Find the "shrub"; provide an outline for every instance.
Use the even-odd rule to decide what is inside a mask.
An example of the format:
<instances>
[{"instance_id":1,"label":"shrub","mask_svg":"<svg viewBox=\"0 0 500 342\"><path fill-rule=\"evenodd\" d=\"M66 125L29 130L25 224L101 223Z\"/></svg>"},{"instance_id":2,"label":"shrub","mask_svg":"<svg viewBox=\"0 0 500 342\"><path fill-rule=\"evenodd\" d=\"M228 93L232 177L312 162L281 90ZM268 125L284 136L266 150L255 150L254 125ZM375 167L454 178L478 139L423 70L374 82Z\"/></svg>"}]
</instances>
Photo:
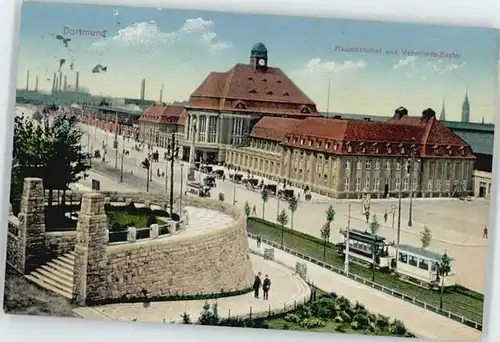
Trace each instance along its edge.
<instances>
[{"instance_id":1,"label":"shrub","mask_svg":"<svg viewBox=\"0 0 500 342\"><path fill-rule=\"evenodd\" d=\"M224 202L225 196L224 197L224 193L221 192L218 194L218 198L220 202Z\"/></svg>"},{"instance_id":2,"label":"shrub","mask_svg":"<svg viewBox=\"0 0 500 342\"><path fill-rule=\"evenodd\" d=\"M377 315L376 315L372 313L368 313L368 318L371 324L372 323L376 323L377 319Z\"/></svg>"},{"instance_id":3,"label":"shrub","mask_svg":"<svg viewBox=\"0 0 500 342\"><path fill-rule=\"evenodd\" d=\"M236 327L243 327L245 326L245 322L242 318L234 317L228 317L230 318L221 319L219 323L219 326Z\"/></svg>"},{"instance_id":4,"label":"shrub","mask_svg":"<svg viewBox=\"0 0 500 342\"><path fill-rule=\"evenodd\" d=\"M364 314L356 314L353 318L352 320L355 322L359 323L358 324L359 329L364 329L368 327L369 325L369 323L368 316Z\"/></svg>"},{"instance_id":5,"label":"shrub","mask_svg":"<svg viewBox=\"0 0 500 342\"><path fill-rule=\"evenodd\" d=\"M290 328L288 324L289 323L285 323L282 328L284 330L289 330Z\"/></svg>"},{"instance_id":6,"label":"shrub","mask_svg":"<svg viewBox=\"0 0 500 342\"><path fill-rule=\"evenodd\" d=\"M372 323L369 327L368 330L370 332L377 335L380 334L381 331L380 330L376 325Z\"/></svg>"},{"instance_id":7,"label":"shrub","mask_svg":"<svg viewBox=\"0 0 500 342\"><path fill-rule=\"evenodd\" d=\"M323 297L318 300L314 301L310 306L311 314L316 317L321 318L328 318L335 317L336 315L335 301L331 299L326 297Z\"/></svg>"},{"instance_id":8,"label":"shrub","mask_svg":"<svg viewBox=\"0 0 500 342\"><path fill-rule=\"evenodd\" d=\"M152 210L151 213L151 215L153 215L157 217L169 217L169 213L167 211L161 210Z\"/></svg>"},{"instance_id":9,"label":"shrub","mask_svg":"<svg viewBox=\"0 0 500 342\"><path fill-rule=\"evenodd\" d=\"M296 315L300 317L300 319L308 318L312 315L311 314L309 307L305 305L301 306L299 306L295 312Z\"/></svg>"},{"instance_id":10,"label":"shrub","mask_svg":"<svg viewBox=\"0 0 500 342\"><path fill-rule=\"evenodd\" d=\"M115 232L123 231L124 230L120 224L121 223L115 222L114 222L111 227L110 231Z\"/></svg>"},{"instance_id":11,"label":"shrub","mask_svg":"<svg viewBox=\"0 0 500 342\"><path fill-rule=\"evenodd\" d=\"M341 311L340 314L340 316L344 322L348 323L351 322L351 317L347 312L343 311Z\"/></svg>"},{"instance_id":12,"label":"shrub","mask_svg":"<svg viewBox=\"0 0 500 342\"><path fill-rule=\"evenodd\" d=\"M395 319L390 325L389 328L389 332L394 335L404 335L407 331L407 330L403 322L399 320Z\"/></svg>"},{"instance_id":13,"label":"shrub","mask_svg":"<svg viewBox=\"0 0 500 342\"><path fill-rule=\"evenodd\" d=\"M149 227L153 224L156 224L157 222L157 220L155 216L151 215L149 215L147 219L147 227Z\"/></svg>"},{"instance_id":14,"label":"shrub","mask_svg":"<svg viewBox=\"0 0 500 342\"><path fill-rule=\"evenodd\" d=\"M382 330L386 329L389 325L390 322L388 317L378 314L376 320L376 325Z\"/></svg>"},{"instance_id":15,"label":"shrub","mask_svg":"<svg viewBox=\"0 0 500 342\"><path fill-rule=\"evenodd\" d=\"M336 316L334 320L336 323L340 324L344 323L344 321L341 316Z\"/></svg>"},{"instance_id":16,"label":"shrub","mask_svg":"<svg viewBox=\"0 0 500 342\"><path fill-rule=\"evenodd\" d=\"M367 315L368 313L364 305L358 302L356 302L356 304L354 308L354 310L356 313L357 314Z\"/></svg>"},{"instance_id":17,"label":"shrub","mask_svg":"<svg viewBox=\"0 0 500 342\"><path fill-rule=\"evenodd\" d=\"M184 312L181 316L182 320L182 324L191 324L191 322L190 315L186 312Z\"/></svg>"},{"instance_id":18,"label":"shrub","mask_svg":"<svg viewBox=\"0 0 500 342\"><path fill-rule=\"evenodd\" d=\"M295 314L287 314L284 318L285 321L292 323L296 323L296 324L301 322L301 320L299 316Z\"/></svg>"},{"instance_id":19,"label":"shrub","mask_svg":"<svg viewBox=\"0 0 500 342\"><path fill-rule=\"evenodd\" d=\"M350 325L350 327L354 330L358 330L359 328L359 323L356 321L352 321Z\"/></svg>"},{"instance_id":20,"label":"shrub","mask_svg":"<svg viewBox=\"0 0 500 342\"><path fill-rule=\"evenodd\" d=\"M346 310L346 308L350 308L351 306L349 299L348 299L345 297L342 296L335 299L336 302L340 307L342 310Z\"/></svg>"}]
</instances>

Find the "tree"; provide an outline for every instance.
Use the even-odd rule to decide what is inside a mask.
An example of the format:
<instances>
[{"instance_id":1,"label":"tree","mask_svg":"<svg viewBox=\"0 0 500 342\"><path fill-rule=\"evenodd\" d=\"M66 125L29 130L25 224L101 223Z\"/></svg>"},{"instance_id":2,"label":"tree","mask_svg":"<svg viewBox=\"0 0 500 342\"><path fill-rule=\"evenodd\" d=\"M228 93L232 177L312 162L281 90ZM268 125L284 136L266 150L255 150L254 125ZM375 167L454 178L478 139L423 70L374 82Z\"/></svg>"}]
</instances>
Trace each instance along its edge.
<instances>
[{"instance_id":1,"label":"tree","mask_svg":"<svg viewBox=\"0 0 500 342\"><path fill-rule=\"evenodd\" d=\"M379 223L377 218L376 215L372 215L372 220L369 224L369 226L371 234L376 235L380 227L380 223ZM375 243L372 246L372 281L375 281L375 268L377 255L377 251Z\"/></svg>"},{"instance_id":2,"label":"tree","mask_svg":"<svg viewBox=\"0 0 500 342\"><path fill-rule=\"evenodd\" d=\"M281 244L283 247L284 239L284 234L285 226L288 222L288 216L284 208L278 215L277 218L278 223L280 223L281 227Z\"/></svg>"},{"instance_id":3,"label":"tree","mask_svg":"<svg viewBox=\"0 0 500 342\"><path fill-rule=\"evenodd\" d=\"M28 177L38 177L44 180L44 188L49 190L49 205L52 204L52 191L56 189L66 191L69 184L79 181L90 167L88 162L90 156L84 151L81 141L83 134L79 129L76 117L57 116L50 123L48 119L38 122L22 117L16 117L14 127L13 169L12 178L14 184L22 183L21 179ZM17 189L13 189L14 193L10 196L15 198Z\"/></svg>"},{"instance_id":4,"label":"tree","mask_svg":"<svg viewBox=\"0 0 500 342\"><path fill-rule=\"evenodd\" d=\"M294 214L298 208L298 201L296 197L293 197L289 199L288 203L290 212L291 212L291 229L293 229L294 223Z\"/></svg>"},{"instance_id":5,"label":"tree","mask_svg":"<svg viewBox=\"0 0 500 342\"><path fill-rule=\"evenodd\" d=\"M379 223L377 218L376 215L374 215L372 216L372 220L369 224L369 226L371 234L376 235L379 230L380 226L380 223Z\"/></svg>"},{"instance_id":6,"label":"tree","mask_svg":"<svg viewBox=\"0 0 500 342\"><path fill-rule=\"evenodd\" d=\"M327 260L326 259L326 247L330 237L331 231L330 223L328 222L329 221L325 222L321 229L320 233L322 238L324 242L324 246L323 261Z\"/></svg>"},{"instance_id":7,"label":"tree","mask_svg":"<svg viewBox=\"0 0 500 342\"><path fill-rule=\"evenodd\" d=\"M424 230L420 233L422 249L424 249L430 246L432 239L432 234L430 230L427 226L428 225L424 225Z\"/></svg>"},{"instance_id":8,"label":"tree","mask_svg":"<svg viewBox=\"0 0 500 342\"><path fill-rule=\"evenodd\" d=\"M440 309L443 309L444 284L445 277L448 276L448 275L451 270L451 260L446 251L444 251L446 252L442 255L440 263L438 265L438 273L441 279L440 292Z\"/></svg>"},{"instance_id":9,"label":"tree","mask_svg":"<svg viewBox=\"0 0 500 342\"><path fill-rule=\"evenodd\" d=\"M244 212L246 216L247 219L250 216L251 212L251 208L248 202L249 201L245 202L244 208Z\"/></svg>"},{"instance_id":10,"label":"tree","mask_svg":"<svg viewBox=\"0 0 500 342\"><path fill-rule=\"evenodd\" d=\"M269 198L269 194L267 190L263 189L261 193L261 198L263 203L262 204L262 219L265 219L265 206Z\"/></svg>"},{"instance_id":11,"label":"tree","mask_svg":"<svg viewBox=\"0 0 500 342\"><path fill-rule=\"evenodd\" d=\"M336 214L335 210L333 208L331 204L326 211L325 213L326 215L326 220L328 223L329 224L334 221Z\"/></svg>"}]
</instances>

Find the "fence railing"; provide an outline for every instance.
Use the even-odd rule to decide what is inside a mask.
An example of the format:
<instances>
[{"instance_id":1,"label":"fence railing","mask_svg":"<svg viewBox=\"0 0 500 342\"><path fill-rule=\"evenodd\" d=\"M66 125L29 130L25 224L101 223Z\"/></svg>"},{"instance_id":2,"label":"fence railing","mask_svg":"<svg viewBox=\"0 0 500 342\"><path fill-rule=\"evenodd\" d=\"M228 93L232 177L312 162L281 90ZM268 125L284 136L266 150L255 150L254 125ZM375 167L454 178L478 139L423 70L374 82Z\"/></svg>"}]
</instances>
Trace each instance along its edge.
<instances>
[{"instance_id":1,"label":"fence railing","mask_svg":"<svg viewBox=\"0 0 500 342\"><path fill-rule=\"evenodd\" d=\"M358 282L390 295L397 298L413 304L422 308L436 313L463 324L473 328L477 330L482 331L483 324L464 317L451 311L442 309L434 305L384 286L355 274L350 273L346 275L344 269L339 268L299 252L266 239L261 238L262 242L276 248L312 263L341 275L345 276ZM257 234L248 233L248 236L253 239L257 239Z\"/></svg>"},{"instance_id":2,"label":"fence railing","mask_svg":"<svg viewBox=\"0 0 500 342\"><path fill-rule=\"evenodd\" d=\"M134 242L140 240L153 239L174 233L176 230L175 223L168 224L158 225L156 227L142 228L129 227L125 229L117 231L108 231L108 243L115 243Z\"/></svg>"}]
</instances>

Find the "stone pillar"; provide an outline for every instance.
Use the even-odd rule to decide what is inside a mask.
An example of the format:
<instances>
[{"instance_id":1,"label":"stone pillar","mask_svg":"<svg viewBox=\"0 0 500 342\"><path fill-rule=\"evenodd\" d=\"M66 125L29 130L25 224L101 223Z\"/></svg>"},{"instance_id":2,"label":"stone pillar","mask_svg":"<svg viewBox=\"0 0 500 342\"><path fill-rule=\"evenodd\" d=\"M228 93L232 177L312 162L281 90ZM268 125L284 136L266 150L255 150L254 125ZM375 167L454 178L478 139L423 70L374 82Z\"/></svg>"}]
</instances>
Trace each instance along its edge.
<instances>
[{"instance_id":1,"label":"stone pillar","mask_svg":"<svg viewBox=\"0 0 500 342\"><path fill-rule=\"evenodd\" d=\"M208 143L209 141L209 127L211 119L211 116L206 115L205 118L205 139L204 141Z\"/></svg>"},{"instance_id":2,"label":"stone pillar","mask_svg":"<svg viewBox=\"0 0 500 342\"><path fill-rule=\"evenodd\" d=\"M296 262L296 269L295 267L296 272L299 276L301 278L304 280L308 279L307 278L307 264L304 262Z\"/></svg>"},{"instance_id":3,"label":"stone pillar","mask_svg":"<svg viewBox=\"0 0 500 342\"><path fill-rule=\"evenodd\" d=\"M90 302L105 299L106 295L108 266L107 263L107 244L108 238L106 235L108 231L108 225L104 207L105 197L99 193L85 193L82 199L82 203L77 225L77 238L75 248L73 299L78 305L85 305Z\"/></svg>"},{"instance_id":4,"label":"stone pillar","mask_svg":"<svg viewBox=\"0 0 500 342\"><path fill-rule=\"evenodd\" d=\"M23 187L23 191L19 216L19 235L21 242L21 253L23 260L21 267L24 273L28 273L44 262L46 257L45 238L45 199L43 185L43 180L39 178L25 178Z\"/></svg>"},{"instance_id":5,"label":"stone pillar","mask_svg":"<svg viewBox=\"0 0 500 342\"><path fill-rule=\"evenodd\" d=\"M265 248L264 251L264 259L267 260L274 260L275 256L274 255L274 249L272 248Z\"/></svg>"}]
</instances>

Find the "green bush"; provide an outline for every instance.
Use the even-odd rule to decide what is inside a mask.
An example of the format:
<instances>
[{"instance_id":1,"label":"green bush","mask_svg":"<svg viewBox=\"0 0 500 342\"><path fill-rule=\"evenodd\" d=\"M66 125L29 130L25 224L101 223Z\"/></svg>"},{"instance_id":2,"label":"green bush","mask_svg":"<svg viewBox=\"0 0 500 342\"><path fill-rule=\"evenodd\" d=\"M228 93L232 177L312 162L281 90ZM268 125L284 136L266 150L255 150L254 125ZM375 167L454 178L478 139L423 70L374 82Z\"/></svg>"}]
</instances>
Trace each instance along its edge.
<instances>
[{"instance_id":1,"label":"green bush","mask_svg":"<svg viewBox=\"0 0 500 342\"><path fill-rule=\"evenodd\" d=\"M121 223L115 222L114 222L111 227L110 231L115 232L123 231L124 230L120 224Z\"/></svg>"},{"instance_id":2,"label":"green bush","mask_svg":"<svg viewBox=\"0 0 500 342\"><path fill-rule=\"evenodd\" d=\"M335 331L339 332L340 333L345 333L346 331L346 329L344 325L339 325L335 327Z\"/></svg>"},{"instance_id":3,"label":"green bush","mask_svg":"<svg viewBox=\"0 0 500 342\"><path fill-rule=\"evenodd\" d=\"M354 330L358 330L359 328L359 323L356 321L352 321L350 325L350 327Z\"/></svg>"},{"instance_id":4,"label":"green bush","mask_svg":"<svg viewBox=\"0 0 500 342\"><path fill-rule=\"evenodd\" d=\"M301 322L301 318L297 315L292 313L291 314L287 314L284 318L284 320L288 322L297 324Z\"/></svg>"},{"instance_id":5,"label":"green bush","mask_svg":"<svg viewBox=\"0 0 500 342\"><path fill-rule=\"evenodd\" d=\"M352 318L351 317L347 312L343 311L341 311L340 314L340 316L344 322L349 323L350 323Z\"/></svg>"},{"instance_id":6,"label":"green bush","mask_svg":"<svg viewBox=\"0 0 500 342\"><path fill-rule=\"evenodd\" d=\"M372 323L376 323L377 319L377 315L372 313L368 313L368 318L371 324Z\"/></svg>"},{"instance_id":7,"label":"green bush","mask_svg":"<svg viewBox=\"0 0 500 342\"><path fill-rule=\"evenodd\" d=\"M147 227L149 227L153 224L157 224L157 220L155 216L151 215L149 215L147 219Z\"/></svg>"},{"instance_id":8,"label":"green bush","mask_svg":"<svg viewBox=\"0 0 500 342\"><path fill-rule=\"evenodd\" d=\"M368 316L364 314L357 314L352 318L353 322L357 322L358 324L359 329L364 329L368 327L369 325L369 323Z\"/></svg>"},{"instance_id":9,"label":"green bush","mask_svg":"<svg viewBox=\"0 0 500 342\"><path fill-rule=\"evenodd\" d=\"M346 297L342 296L335 299L336 303L340 306L341 310L346 310L346 309L351 307L351 305L350 301Z\"/></svg>"},{"instance_id":10,"label":"green bush","mask_svg":"<svg viewBox=\"0 0 500 342\"><path fill-rule=\"evenodd\" d=\"M388 317L378 314L376 320L376 325L382 330L386 329L389 326L390 322L389 317Z\"/></svg>"},{"instance_id":11,"label":"green bush","mask_svg":"<svg viewBox=\"0 0 500 342\"><path fill-rule=\"evenodd\" d=\"M395 319L390 325L389 328L389 332L394 335L404 335L407 331L407 330L403 322L400 320Z\"/></svg>"},{"instance_id":12,"label":"green bush","mask_svg":"<svg viewBox=\"0 0 500 342\"><path fill-rule=\"evenodd\" d=\"M336 304L334 300L330 298L324 297L321 298L313 302L310 306L311 314L316 317L325 319L326 318L332 318L336 316Z\"/></svg>"},{"instance_id":13,"label":"green bush","mask_svg":"<svg viewBox=\"0 0 500 342\"><path fill-rule=\"evenodd\" d=\"M288 324L289 323L285 323L282 328L284 330L289 330L290 328Z\"/></svg>"},{"instance_id":14,"label":"green bush","mask_svg":"<svg viewBox=\"0 0 500 342\"><path fill-rule=\"evenodd\" d=\"M336 323L340 324L344 323L344 321L341 316L336 316L334 320Z\"/></svg>"},{"instance_id":15,"label":"green bush","mask_svg":"<svg viewBox=\"0 0 500 342\"><path fill-rule=\"evenodd\" d=\"M368 313L364 305L358 302L356 302L356 304L354 308L355 313L358 314L367 315Z\"/></svg>"}]
</instances>

